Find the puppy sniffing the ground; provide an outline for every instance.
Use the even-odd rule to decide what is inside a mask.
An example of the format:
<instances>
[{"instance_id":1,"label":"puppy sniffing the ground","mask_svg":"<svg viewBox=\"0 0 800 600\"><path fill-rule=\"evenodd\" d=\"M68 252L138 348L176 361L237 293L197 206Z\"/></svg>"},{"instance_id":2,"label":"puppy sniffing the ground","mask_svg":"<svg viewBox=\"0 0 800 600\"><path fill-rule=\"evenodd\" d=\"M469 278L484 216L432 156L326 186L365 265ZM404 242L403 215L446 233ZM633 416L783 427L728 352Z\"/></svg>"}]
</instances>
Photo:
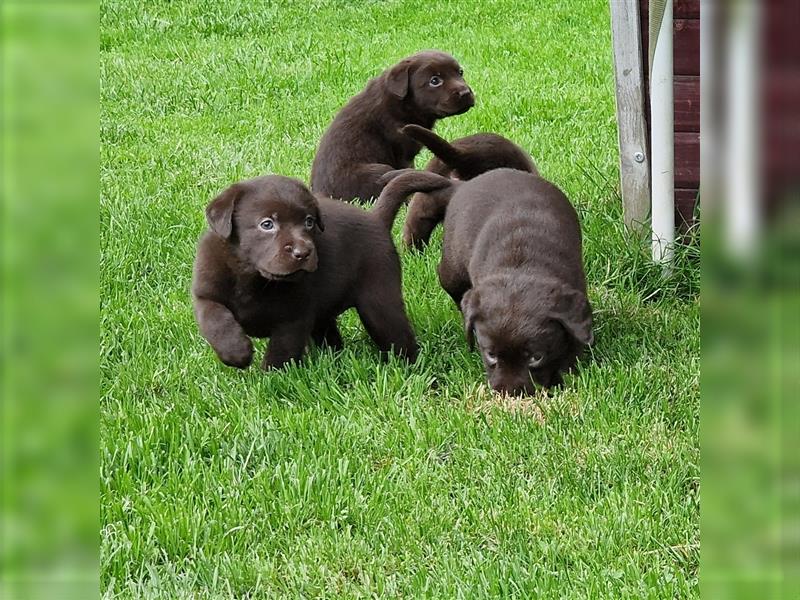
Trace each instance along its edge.
<instances>
[{"instance_id":1,"label":"puppy sniffing the ground","mask_svg":"<svg viewBox=\"0 0 800 600\"><path fill-rule=\"evenodd\" d=\"M384 189L380 201L397 202L396 196L413 190L433 192L446 206L442 258L438 268L439 282L462 311L467 339L472 347L476 341L481 353L490 385L495 390L513 394L532 393L535 383L548 387L560 384L562 373L572 367L583 348L593 342L591 307L588 301L581 252L581 232L576 213L569 201L556 186L533 174L514 169L495 169L466 182L453 181L432 173L417 171L398 175ZM438 180L438 191L432 190Z\"/></svg>"},{"instance_id":2,"label":"puppy sniffing the ground","mask_svg":"<svg viewBox=\"0 0 800 600\"><path fill-rule=\"evenodd\" d=\"M224 364L245 369L252 361L253 349L250 337L271 337L262 368L277 368L292 360L299 361L310 339L337 349L343 346L335 318L347 309L354 306L372 339L383 353L391 350L413 362L417 354L417 343L405 311L401 289L400 262L389 233L402 197L378 201L371 211L326 198L316 198L299 180L273 175L240 182L229 187L208 205L206 215L210 228L199 240L192 287L194 311L201 332ZM435 181L428 189L440 184Z\"/></svg>"},{"instance_id":3,"label":"puppy sniffing the ground","mask_svg":"<svg viewBox=\"0 0 800 600\"><path fill-rule=\"evenodd\" d=\"M399 129L407 124L418 124L430 129L438 119L463 113L474 105L474 94L464 80L462 70L458 62L450 55L439 51L432 50L418 53L403 60L369 82L363 91L351 99L337 115L321 139L311 170L311 187L314 192L349 201L355 198L366 200L379 195L382 187L378 182L380 176L391 170L411 167L421 147L418 142L402 134Z\"/></svg>"},{"instance_id":4,"label":"puppy sniffing the ground","mask_svg":"<svg viewBox=\"0 0 800 600\"><path fill-rule=\"evenodd\" d=\"M529 155L515 143L497 134L491 133L479 133L448 142L430 130L416 125L406 125L401 132L424 145L435 155L427 165L426 170L449 178L466 181L472 179L485 172L500 168L509 168L538 174L537 168ZM421 249L428 243L431 234L436 225L444 219L446 203L439 201L438 197L418 192L411 201L403 230L403 238L405 246Z\"/></svg>"}]
</instances>

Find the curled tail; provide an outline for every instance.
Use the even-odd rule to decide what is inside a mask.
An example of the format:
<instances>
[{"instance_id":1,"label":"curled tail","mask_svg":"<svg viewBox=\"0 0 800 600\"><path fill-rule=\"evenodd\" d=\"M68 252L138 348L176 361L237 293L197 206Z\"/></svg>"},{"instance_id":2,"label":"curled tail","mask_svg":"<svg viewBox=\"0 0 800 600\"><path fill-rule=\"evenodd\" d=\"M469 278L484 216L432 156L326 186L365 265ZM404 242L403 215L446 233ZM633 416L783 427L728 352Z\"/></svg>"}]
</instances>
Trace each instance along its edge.
<instances>
[{"instance_id":1,"label":"curled tail","mask_svg":"<svg viewBox=\"0 0 800 600\"><path fill-rule=\"evenodd\" d=\"M464 158L461 152L455 147L432 131L423 127L414 124L410 124L403 127L401 131L404 135L408 136L427 147L431 152L445 163L452 168L458 168L458 166Z\"/></svg>"},{"instance_id":2,"label":"curled tail","mask_svg":"<svg viewBox=\"0 0 800 600\"><path fill-rule=\"evenodd\" d=\"M453 182L449 179L426 171L418 171L409 169L391 172L395 177L387 184L370 212L378 218L385 226L387 230L391 229L396 215L400 207L409 195L416 192L430 192L452 186Z\"/></svg>"}]
</instances>

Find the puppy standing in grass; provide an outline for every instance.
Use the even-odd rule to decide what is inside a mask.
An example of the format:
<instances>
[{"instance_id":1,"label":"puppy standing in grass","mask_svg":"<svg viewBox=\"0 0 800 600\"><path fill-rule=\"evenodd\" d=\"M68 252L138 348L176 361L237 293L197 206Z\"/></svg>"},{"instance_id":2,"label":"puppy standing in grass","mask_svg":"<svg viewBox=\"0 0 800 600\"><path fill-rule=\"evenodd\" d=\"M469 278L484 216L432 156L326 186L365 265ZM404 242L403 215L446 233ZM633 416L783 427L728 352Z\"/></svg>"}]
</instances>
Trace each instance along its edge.
<instances>
[{"instance_id":1,"label":"puppy standing in grass","mask_svg":"<svg viewBox=\"0 0 800 600\"><path fill-rule=\"evenodd\" d=\"M477 340L491 387L495 390L512 394L532 393L535 382L545 387L561 384L561 372L571 368L585 345L593 343L592 312L588 301L581 252L581 232L576 213L569 201L557 187L540 177L520 170L495 169L464 183L422 171L413 171L397 176L385 188L378 201L391 203L410 190L431 192L447 203L442 258L437 271L441 285L461 309L470 346Z\"/></svg>"},{"instance_id":2,"label":"puppy standing in grass","mask_svg":"<svg viewBox=\"0 0 800 600\"><path fill-rule=\"evenodd\" d=\"M208 205L206 215L210 228L199 240L192 287L195 315L201 332L224 364L245 369L252 362L253 348L250 337L271 337L262 368L277 368L292 360L299 361L310 339L337 349L343 345L336 323L337 315L354 306L372 339L383 353L391 350L413 362L417 354L417 344L402 301L400 262L389 233L403 195L377 202L371 211L326 198L315 198L302 182L273 174L233 184Z\"/></svg>"},{"instance_id":3,"label":"puppy standing in grass","mask_svg":"<svg viewBox=\"0 0 800 600\"><path fill-rule=\"evenodd\" d=\"M412 167L414 159L422 147L418 142L400 133L399 129L406 124L418 124L430 129L438 119L467 112L474 104L473 92L463 79L463 72L458 62L450 54L432 50L410 56L371 80L363 91L351 99L337 115L321 139L311 170L311 187L313 192L348 201L356 198L368 200L379 195L382 187L378 182L380 176L391 170Z\"/></svg>"},{"instance_id":4,"label":"puppy standing in grass","mask_svg":"<svg viewBox=\"0 0 800 600\"><path fill-rule=\"evenodd\" d=\"M513 168L538 175L538 171L531 157L521 148L510 140L494 133L478 133L449 142L439 136L432 131L416 125L407 125L402 129L402 133L416 140L428 148L436 156L426 165L426 170L452 179L467 181L485 172L500 168ZM444 219L446 207L446 196L417 193L411 201L403 232L403 238L405 246L421 249L426 245L435 226ZM390 172L385 178L393 177Z\"/></svg>"}]
</instances>

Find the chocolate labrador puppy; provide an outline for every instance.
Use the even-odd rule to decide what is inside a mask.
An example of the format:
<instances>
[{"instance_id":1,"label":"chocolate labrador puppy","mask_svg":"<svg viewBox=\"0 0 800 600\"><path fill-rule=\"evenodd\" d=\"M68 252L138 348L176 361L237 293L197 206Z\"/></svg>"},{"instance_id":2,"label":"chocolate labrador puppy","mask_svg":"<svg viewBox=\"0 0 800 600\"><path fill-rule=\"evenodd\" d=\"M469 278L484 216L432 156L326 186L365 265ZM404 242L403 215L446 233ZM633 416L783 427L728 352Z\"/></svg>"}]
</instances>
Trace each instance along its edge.
<instances>
[{"instance_id":1,"label":"chocolate labrador puppy","mask_svg":"<svg viewBox=\"0 0 800 600\"><path fill-rule=\"evenodd\" d=\"M444 226L444 245L438 272L440 283L461 309L470 346L477 340L491 387L495 390L512 394L531 393L535 382L545 387L561 384L561 372L572 368L583 347L593 342L591 307L588 302L581 252L581 232L576 213L569 201L555 185L533 174L514 169L495 169L466 182L450 180L433 173L414 171L399 175L386 186L379 200L388 204L398 201L397 195L413 190L431 192L438 180L439 188L434 193L443 201L448 200Z\"/></svg>"},{"instance_id":2,"label":"chocolate labrador puppy","mask_svg":"<svg viewBox=\"0 0 800 600\"><path fill-rule=\"evenodd\" d=\"M448 142L430 130L416 125L406 125L401 132L426 146L435 156L427 165L425 170L450 178L464 181L472 179L485 172L499 168L510 168L537 174L538 170L530 156L521 148L513 142L497 134L491 133L479 133ZM446 204L438 201L436 197L418 192L411 201L403 232L403 238L405 246L421 249L428 243L431 234L436 225L444 219Z\"/></svg>"},{"instance_id":3,"label":"chocolate labrador puppy","mask_svg":"<svg viewBox=\"0 0 800 600\"><path fill-rule=\"evenodd\" d=\"M461 65L451 56L443 52L432 50L419 53L404 59L375 78L339 112L321 139L311 170L311 187L314 192L349 201L355 198L368 200L379 195L382 187L378 182L379 176L391 170L411 167L422 145L398 131L402 126L412 123L432 128L436 120L465 112L474 105L474 94L464 80Z\"/></svg>"},{"instance_id":4,"label":"chocolate labrador puppy","mask_svg":"<svg viewBox=\"0 0 800 600\"><path fill-rule=\"evenodd\" d=\"M294 179L273 175L240 182L229 187L207 206L206 215L210 228L200 239L194 267L192 290L195 315L201 332L224 364L245 369L252 362L253 348L250 337L271 337L262 367L277 368L292 360L299 361L310 339L337 349L343 345L336 323L337 315L354 306L372 339L383 353L391 350L413 362L417 354L417 345L403 305L399 259L389 233L403 195L379 201L370 211L327 198L315 198L305 185ZM427 189L441 185L434 181Z\"/></svg>"}]
</instances>

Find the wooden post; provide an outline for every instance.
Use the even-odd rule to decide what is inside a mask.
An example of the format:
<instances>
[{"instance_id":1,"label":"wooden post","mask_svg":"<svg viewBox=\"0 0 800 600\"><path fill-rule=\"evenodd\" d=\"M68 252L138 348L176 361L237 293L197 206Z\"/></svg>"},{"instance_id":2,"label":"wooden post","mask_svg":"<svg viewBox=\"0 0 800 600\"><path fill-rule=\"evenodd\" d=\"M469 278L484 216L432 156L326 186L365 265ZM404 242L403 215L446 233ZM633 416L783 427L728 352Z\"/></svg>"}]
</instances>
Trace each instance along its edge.
<instances>
[{"instance_id":1,"label":"wooden post","mask_svg":"<svg viewBox=\"0 0 800 600\"><path fill-rule=\"evenodd\" d=\"M620 171L624 220L629 229L640 234L646 233L650 202L650 162L647 152L647 128L645 118L645 98L639 4L638 0L610 0L613 44L620 160Z\"/></svg>"}]
</instances>

